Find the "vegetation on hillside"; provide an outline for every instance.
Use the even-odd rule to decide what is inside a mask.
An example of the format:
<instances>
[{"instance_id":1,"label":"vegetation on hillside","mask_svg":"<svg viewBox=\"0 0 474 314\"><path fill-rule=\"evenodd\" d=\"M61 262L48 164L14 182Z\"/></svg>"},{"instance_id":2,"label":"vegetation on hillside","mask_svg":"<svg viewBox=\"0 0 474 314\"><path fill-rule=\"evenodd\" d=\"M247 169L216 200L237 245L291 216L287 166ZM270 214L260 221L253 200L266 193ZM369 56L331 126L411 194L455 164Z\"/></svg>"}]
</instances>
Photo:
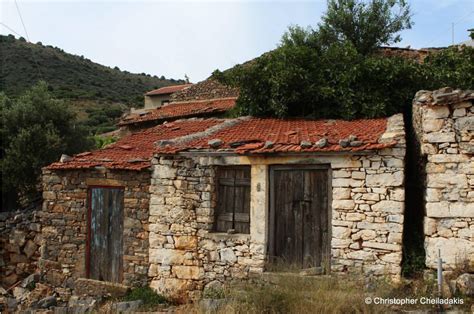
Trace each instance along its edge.
<instances>
[{"instance_id":1,"label":"vegetation on hillside","mask_svg":"<svg viewBox=\"0 0 474 314\"><path fill-rule=\"evenodd\" d=\"M45 46L40 43L34 44L26 42L23 38L17 39L12 35L4 36L0 35L1 66L0 77L0 90L10 97L17 97L41 80L48 82L48 91L55 97L59 99L66 99L71 108L78 116L79 122L84 124L90 134L99 134L111 131L116 128L115 124L123 113L130 107L141 107L143 103L143 95L146 91L168 85L181 84L184 80L167 79L163 77L152 76L144 73L134 74L115 68L107 67L93 62L87 58L66 53L62 49L50 46Z\"/></svg>"},{"instance_id":2,"label":"vegetation on hillside","mask_svg":"<svg viewBox=\"0 0 474 314\"><path fill-rule=\"evenodd\" d=\"M387 57L377 51L379 45L389 44L400 40L398 32L411 26L409 10L403 0L397 1L378 0L369 2L353 0L329 0L328 10L321 23L316 29L293 26L285 33L278 48L246 64L237 66L225 72L215 71L213 77L223 82L240 87L240 97L237 103L239 115L272 116L280 117L295 116L314 118L338 118L351 119L365 117L382 117L401 112L410 105L414 95L419 89L436 89L447 85L460 88L474 88L474 49L469 47L453 47L433 54L420 63L414 60L395 56ZM390 11L397 3L400 7L400 13ZM383 25L398 25L398 27L383 27Z\"/></svg>"},{"instance_id":3,"label":"vegetation on hillside","mask_svg":"<svg viewBox=\"0 0 474 314\"><path fill-rule=\"evenodd\" d=\"M95 63L85 57L73 55L65 52L62 49L50 46L45 46L40 43L33 44L21 39L17 39L12 35L0 36L0 42L2 54L2 71L0 71L0 89L9 96L17 96L21 94L40 80L44 80L48 83L51 94L58 98L77 99L84 99L100 101L119 102L129 105L141 105L143 101L143 94L147 91L164 86L183 83L182 80L167 79L163 77L152 76L144 73L138 74L133 74L126 71L121 71L118 67L112 68Z\"/></svg>"},{"instance_id":4,"label":"vegetation on hillside","mask_svg":"<svg viewBox=\"0 0 474 314\"><path fill-rule=\"evenodd\" d=\"M11 98L0 92L0 133L2 140L0 147L1 160L0 165L2 180L1 190L2 194L2 210L6 210L17 206L20 199L25 205L38 197L38 185L42 167L58 160L63 153L71 154L83 151L91 147L93 143L88 139L86 130L77 124L74 113L70 110L68 105L65 101L56 99L50 92L46 83L40 82L17 98Z\"/></svg>"}]
</instances>

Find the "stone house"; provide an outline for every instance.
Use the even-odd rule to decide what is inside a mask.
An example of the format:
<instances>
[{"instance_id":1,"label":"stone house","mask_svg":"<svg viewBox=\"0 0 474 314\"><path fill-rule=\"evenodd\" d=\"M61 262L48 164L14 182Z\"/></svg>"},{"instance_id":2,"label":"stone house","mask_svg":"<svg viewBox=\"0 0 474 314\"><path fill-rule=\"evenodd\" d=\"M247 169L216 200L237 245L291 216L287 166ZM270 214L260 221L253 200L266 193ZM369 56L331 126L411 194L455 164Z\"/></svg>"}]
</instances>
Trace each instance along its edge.
<instances>
[{"instance_id":1,"label":"stone house","mask_svg":"<svg viewBox=\"0 0 474 314\"><path fill-rule=\"evenodd\" d=\"M199 117L221 117L234 107L238 96L238 90L222 84L214 80L209 79L195 84L180 85L162 88L156 91L164 90L171 93L167 94L167 103L157 106L149 106L145 100L145 108L134 110L124 116L118 124L121 134L128 134L154 126L169 121L186 118Z\"/></svg>"},{"instance_id":2,"label":"stone house","mask_svg":"<svg viewBox=\"0 0 474 314\"><path fill-rule=\"evenodd\" d=\"M404 210L404 171L405 141L402 115L397 115L389 118L348 121L334 120L284 120L243 117L235 119L196 119L178 120L136 132L99 151L82 153L45 167L43 176L44 202L41 217L44 242L42 253L42 267L51 283L63 294L74 287L74 279L84 277L133 285L148 284L159 292L178 298L194 297L206 285L269 271L280 263L319 273L352 272L399 277L401 269Z\"/></svg>"},{"instance_id":3,"label":"stone house","mask_svg":"<svg viewBox=\"0 0 474 314\"><path fill-rule=\"evenodd\" d=\"M413 103L413 124L417 136L420 159L424 173L426 184L426 189L424 198L426 211L424 222L426 261L427 267L436 268L440 250L444 269L452 269L468 262L474 270L474 120L474 107L472 102L474 98L474 92L455 90L445 88L434 92L424 91L418 92Z\"/></svg>"},{"instance_id":4,"label":"stone house","mask_svg":"<svg viewBox=\"0 0 474 314\"><path fill-rule=\"evenodd\" d=\"M144 109L154 109L162 107L170 102L170 96L174 93L190 87L193 84L183 84L177 85L167 86L147 92L144 96Z\"/></svg>"}]
</instances>

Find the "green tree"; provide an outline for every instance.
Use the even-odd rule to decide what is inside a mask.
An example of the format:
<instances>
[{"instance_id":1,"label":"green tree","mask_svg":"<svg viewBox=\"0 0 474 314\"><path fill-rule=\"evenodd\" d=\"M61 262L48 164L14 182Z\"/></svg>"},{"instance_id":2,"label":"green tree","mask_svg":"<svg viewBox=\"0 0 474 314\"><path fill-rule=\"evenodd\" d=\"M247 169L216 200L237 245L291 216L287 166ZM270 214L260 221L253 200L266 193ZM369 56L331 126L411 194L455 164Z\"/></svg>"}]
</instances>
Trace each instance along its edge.
<instances>
[{"instance_id":1,"label":"green tree","mask_svg":"<svg viewBox=\"0 0 474 314\"><path fill-rule=\"evenodd\" d=\"M1 160L0 164L2 179L2 210L10 209L18 205L18 199L28 202L37 198L41 172L41 168L50 163L58 160L62 153L71 154L89 148L92 143L86 136L84 130L75 123L75 115L70 111L65 103L52 97L45 82L40 82L17 99L11 99L1 92L0 97L0 105L1 121L0 130L2 138L1 151Z\"/></svg>"},{"instance_id":2,"label":"green tree","mask_svg":"<svg viewBox=\"0 0 474 314\"><path fill-rule=\"evenodd\" d=\"M262 56L251 63L232 70L228 73L214 72L216 78L231 84L240 86L240 96L237 104L240 114L283 117L294 116L313 118L339 118L348 119L386 116L402 111L404 106L409 104L416 91L426 86L428 77L425 68L417 62L399 57L385 57L381 55L361 55L350 42L337 43L327 46L322 44L317 32L312 30L293 27L283 37L280 46L275 50Z\"/></svg>"},{"instance_id":3,"label":"green tree","mask_svg":"<svg viewBox=\"0 0 474 314\"><path fill-rule=\"evenodd\" d=\"M401 39L399 32L412 27L410 8L405 0L372 0L368 1L354 0L328 0L328 6L326 14L322 18L322 23L319 24L319 32L323 42L329 45L336 42L350 42L360 54L367 54L372 52L382 45L388 45L399 42Z\"/></svg>"}]
</instances>

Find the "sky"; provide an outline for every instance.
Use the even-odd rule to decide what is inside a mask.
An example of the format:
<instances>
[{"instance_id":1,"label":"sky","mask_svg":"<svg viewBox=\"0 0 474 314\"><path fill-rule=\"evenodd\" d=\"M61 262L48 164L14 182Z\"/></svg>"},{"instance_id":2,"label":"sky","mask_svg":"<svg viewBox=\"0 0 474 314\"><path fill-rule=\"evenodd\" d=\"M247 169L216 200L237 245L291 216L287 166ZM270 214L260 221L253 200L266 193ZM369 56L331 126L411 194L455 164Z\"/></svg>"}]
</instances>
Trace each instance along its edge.
<instances>
[{"instance_id":1,"label":"sky","mask_svg":"<svg viewBox=\"0 0 474 314\"><path fill-rule=\"evenodd\" d=\"M44 1L22 0L0 0L0 34L20 35L35 43L40 41L44 44L58 47L67 52L86 57L98 63L135 73L144 73L178 79L188 76L193 83L207 78L215 69L223 70L256 57L276 47L289 25L316 26L326 8L326 0L300 1L237 0L203 1L194 0L154 1L126 1L104 0L100 1L56 0ZM474 28L474 0L408 0L412 8L414 27L401 33L403 40L395 46L416 48L446 46L451 44L454 24L454 43L469 40L467 29Z\"/></svg>"}]
</instances>

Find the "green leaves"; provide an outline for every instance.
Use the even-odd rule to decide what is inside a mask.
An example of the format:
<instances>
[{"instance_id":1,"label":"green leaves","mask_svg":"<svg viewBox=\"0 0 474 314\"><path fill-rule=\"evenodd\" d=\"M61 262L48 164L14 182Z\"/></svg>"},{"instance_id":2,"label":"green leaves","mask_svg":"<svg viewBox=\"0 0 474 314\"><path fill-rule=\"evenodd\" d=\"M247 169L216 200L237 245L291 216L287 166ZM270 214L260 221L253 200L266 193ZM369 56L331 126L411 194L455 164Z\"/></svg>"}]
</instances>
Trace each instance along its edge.
<instances>
[{"instance_id":1,"label":"green leaves","mask_svg":"<svg viewBox=\"0 0 474 314\"><path fill-rule=\"evenodd\" d=\"M49 92L46 83L40 82L17 99L12 99L0 93L1 131L2 138L1 151L2 159L0 163L2 178L2 209L6 203L12 204L16 202L10 199L20 196L26 200L35 198L41 172L41 167L58 160L62 153L71 154L87 149L91 144L86 137L85 132L75 125L75 116L67 108L65 103L53 98Z\"/></svg>"},{"instance_id":2,"label":"green leaves","mask_svg":"<svg viewBox=\"0 0 474 314\"><path fill-rule=\"evenodd\" d=\"M356 49L360 53L366 55L373 52L381 45L388 45L399 42L401 39L398 33L405 29L410 29L412 25L410 9L409 5L403 0L373 0L369 1L351 0L329 0L327 12L322 18L322 23L319 24L319 31L322 41L327 45L339 42L350 42Z\"/></svg>"},{"instance_id":3,"label":"green leaves","mask_svg":"<svg viewBox=\"0 0 474 314\"><path fill-rule=\"evenodd\" d=\"M222 80L228 84L240 86L240 96L237 103L237 114L244 115L286 117L335 118L349 119L382 117L401 112L410 105L416 92L422 89L435 89L447 86L466 89L474 88L474 47L455 47L433 52L421 63L411 59L396 56L386 57L382 53L366 55L360 53L350 42L335 43L325 46L320 40L317 33L299 28L292 28L283 38L282 43L278 48L248 63L225 72L216 72L216 78Z\"/></svg>"}]
</instances>

